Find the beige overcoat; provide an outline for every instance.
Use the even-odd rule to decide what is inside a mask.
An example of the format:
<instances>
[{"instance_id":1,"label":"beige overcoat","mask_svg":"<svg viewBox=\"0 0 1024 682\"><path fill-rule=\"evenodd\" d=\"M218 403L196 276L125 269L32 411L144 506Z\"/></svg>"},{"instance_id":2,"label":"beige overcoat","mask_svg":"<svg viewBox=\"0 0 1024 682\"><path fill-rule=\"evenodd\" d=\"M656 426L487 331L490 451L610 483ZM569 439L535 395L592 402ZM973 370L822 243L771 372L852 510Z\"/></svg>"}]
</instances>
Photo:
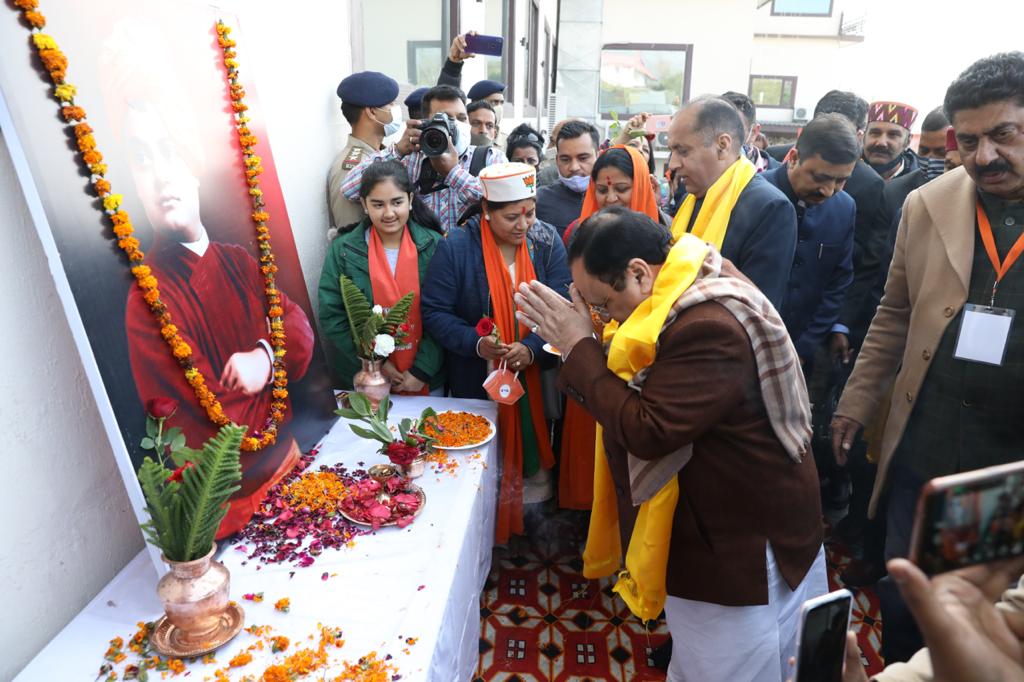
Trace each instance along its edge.
<instances>
[{"instance_id":1,"label":"beige overcoat","mask_svg":"<svg viewBox=\"0 0 1024 682\"><path fill-rule=\"evenodd\" d=\"M868 513L874 516L896 448L901 438L936 349L947 326L966 302L974 254L977 190L973 181L961 167L930 182L910 194L905 202L885 291L835 413L866 425L875 416L892 386L893 394L882 439L878 471Z\"/></svg>"}]
</instances>

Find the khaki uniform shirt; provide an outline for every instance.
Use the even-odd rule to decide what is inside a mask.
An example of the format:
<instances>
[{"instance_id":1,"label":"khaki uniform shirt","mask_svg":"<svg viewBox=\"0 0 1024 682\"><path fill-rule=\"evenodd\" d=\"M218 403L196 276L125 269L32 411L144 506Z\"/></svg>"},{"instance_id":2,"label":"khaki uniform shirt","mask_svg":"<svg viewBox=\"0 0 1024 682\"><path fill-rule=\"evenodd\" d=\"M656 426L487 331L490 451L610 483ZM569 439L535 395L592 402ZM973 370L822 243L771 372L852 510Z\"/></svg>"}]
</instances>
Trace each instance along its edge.
<instances>
[{"instance_id":1,"label":"khaki uniform shirt","mask_svg":"<svg viewBox=\"0 0 1024 682\"><path fill-rule=\"evenodd\" d=\"M331 166L327 180L327 197L329 208L331 227L336 230L352 223L359 222L366 215L360 203L347 200L341 191L341 186L349 172L358 165L365 158L374 154L377 150L362 140L350 134L347 144L336 157Z\"/></svg>"}]
</instances>

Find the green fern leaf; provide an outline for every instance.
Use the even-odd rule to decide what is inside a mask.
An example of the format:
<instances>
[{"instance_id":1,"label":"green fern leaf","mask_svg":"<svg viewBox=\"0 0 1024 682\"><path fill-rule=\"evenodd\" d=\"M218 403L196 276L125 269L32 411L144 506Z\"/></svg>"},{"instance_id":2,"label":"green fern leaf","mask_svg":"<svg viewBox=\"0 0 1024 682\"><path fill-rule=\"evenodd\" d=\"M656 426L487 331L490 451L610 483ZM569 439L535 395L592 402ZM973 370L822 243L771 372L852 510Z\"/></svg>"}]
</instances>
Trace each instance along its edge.
<instances>
[{"instance_id":1,"label":"green fern leaf","mask_svg":"<svg viewBox=\"0 0 1024 682\"><path fill-rule=\"evenodd\" d=\"M148 541L160 548L168 558L172 559L180 555L181 541L181 526L176 521L180 507L180 501L177 491L179 487L177 483L167 483L167 478L170 474L166 467L156 462L151 457L146 457L138 472L138 476L146 501L146 506L151 520L141 526Z\"/></svg>"},{"instance_id":2,"label":"green fern leaf","mask_svg":"<svg viewBox=\"0 0 1024 682\"><path fill-rule=\"evenodd\" d=\"M409 292L391 307L386 316L381 332L394 336L399 326L407 321L415 296L414 292Z\"/></svg>"},{"instance_id":3,"label":"green fern leaf","mask_svg":"<svg viewBox=\"0 0 1024 682\"><path fill-rule=\"evenodd\" d=\"M342 298L344 303L354 341L357 349L362 349L367 347L362 341L365 335L365 329L371 317L372 309L369 301L359 288L346 276L342 274L339 279Z\"/></svg>"},{"instance_id":4,"label":"green fern leaf","mask_svg":"<svg viewBox=\"0 0 1024 682\"><path fill-rule=\"evenodd\" d=\"M195 466L183 471L180 495L183 526L181 553L181 561L188 561L200 558L209 552L217 530L227 511L229 497L241 487L237 484L241 480L240 447L246 428L231 424L222 427L216 435L205 443L202 451L195 461Z\"/></svg>"}]
</instances>

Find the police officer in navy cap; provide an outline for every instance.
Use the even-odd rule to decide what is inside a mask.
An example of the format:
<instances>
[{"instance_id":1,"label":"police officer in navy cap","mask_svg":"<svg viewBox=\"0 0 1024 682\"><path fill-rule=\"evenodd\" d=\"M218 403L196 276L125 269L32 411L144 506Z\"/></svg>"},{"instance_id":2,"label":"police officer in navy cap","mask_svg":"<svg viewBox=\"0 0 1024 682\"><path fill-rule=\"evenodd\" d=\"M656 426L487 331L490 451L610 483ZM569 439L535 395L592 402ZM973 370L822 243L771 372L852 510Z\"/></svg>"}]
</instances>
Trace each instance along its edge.
<instances>
[{"instance_id":1,"label":"police officer in navy cap","mask_svg":"<svg viewBox=\"0 0 1024 682\"><path fill-rule=\"evenodd\" d=\"M366 157L381 149L383 139L399 131L402 126L402 113L397 101L399 86L395 80L381 73L367 71L352 74L343 79L336 90L341 102L341 113L352 128L346 145L336 157L329 171L327 182L327 190L331 227L327 237L332 240L339 229L361 220L365 214L360 204L346 199L339 189L348 174Z\"/></svg>"},{"instance_id":2,"label":"police officer in navy cap","mask_svg":"<svg viewBox=\"0 0 1024 682\"><path fill-rule=\"evenodd\" d=\"M467 96L471 102L482 101L488 102L494 110L498 132L493 144L497 147L504 149L507 135L501 132L500 128L505 100L504 95L506 88L505 84L495 80L485 79L474 84L468 91ZM443 66L437 81L438 85L450 85L461 88L461 79L463 63L466 59L473 58L475 55L466 51L465 36L476 32L455 36L450 47L448 58Z\"/></svg>"},{"instance_id":3,"label":"police officer in navy cap","mask_svg":"<svg viewBox=\"0 0 1024 682\"><path fill-rule=\"evenodd\" d=\"M405 99L403 103L407 108L410 120L418 119L422 119L422 101L423 95L430 89L427 87L419 87L411 92Z\"/></svg>"}]
</instances>

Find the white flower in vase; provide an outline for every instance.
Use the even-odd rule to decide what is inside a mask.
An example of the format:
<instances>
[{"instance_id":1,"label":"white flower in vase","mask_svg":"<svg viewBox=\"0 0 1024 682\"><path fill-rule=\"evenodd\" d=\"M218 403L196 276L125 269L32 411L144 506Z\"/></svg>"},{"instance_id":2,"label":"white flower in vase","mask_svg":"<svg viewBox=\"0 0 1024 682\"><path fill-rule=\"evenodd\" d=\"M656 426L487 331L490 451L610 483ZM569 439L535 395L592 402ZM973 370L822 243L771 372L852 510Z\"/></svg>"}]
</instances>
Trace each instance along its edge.
<instances>
[{"instance_id":1,"label":"white flower in vase","mask_svg":"<svg viewBox=\"0 0 1024 682\"><path fill-rule=\"evenodd\" d=\"M372 309L372 312L377 315L382 315L384 314L384 310L382 306L380 305L374 305Z\"/></svg>"},{"instance_id":2,"label":"white flower in vase","mask_svg":"<svg viewBox=\"0 0 1024 682\"><path fill-rule=\"evenodd\" d=\"M373 351L376 356L386 357L390 356L395 350L395 340L393 336L386 334L377 334L374 339Z\"/></svg>"}]
</instances>

